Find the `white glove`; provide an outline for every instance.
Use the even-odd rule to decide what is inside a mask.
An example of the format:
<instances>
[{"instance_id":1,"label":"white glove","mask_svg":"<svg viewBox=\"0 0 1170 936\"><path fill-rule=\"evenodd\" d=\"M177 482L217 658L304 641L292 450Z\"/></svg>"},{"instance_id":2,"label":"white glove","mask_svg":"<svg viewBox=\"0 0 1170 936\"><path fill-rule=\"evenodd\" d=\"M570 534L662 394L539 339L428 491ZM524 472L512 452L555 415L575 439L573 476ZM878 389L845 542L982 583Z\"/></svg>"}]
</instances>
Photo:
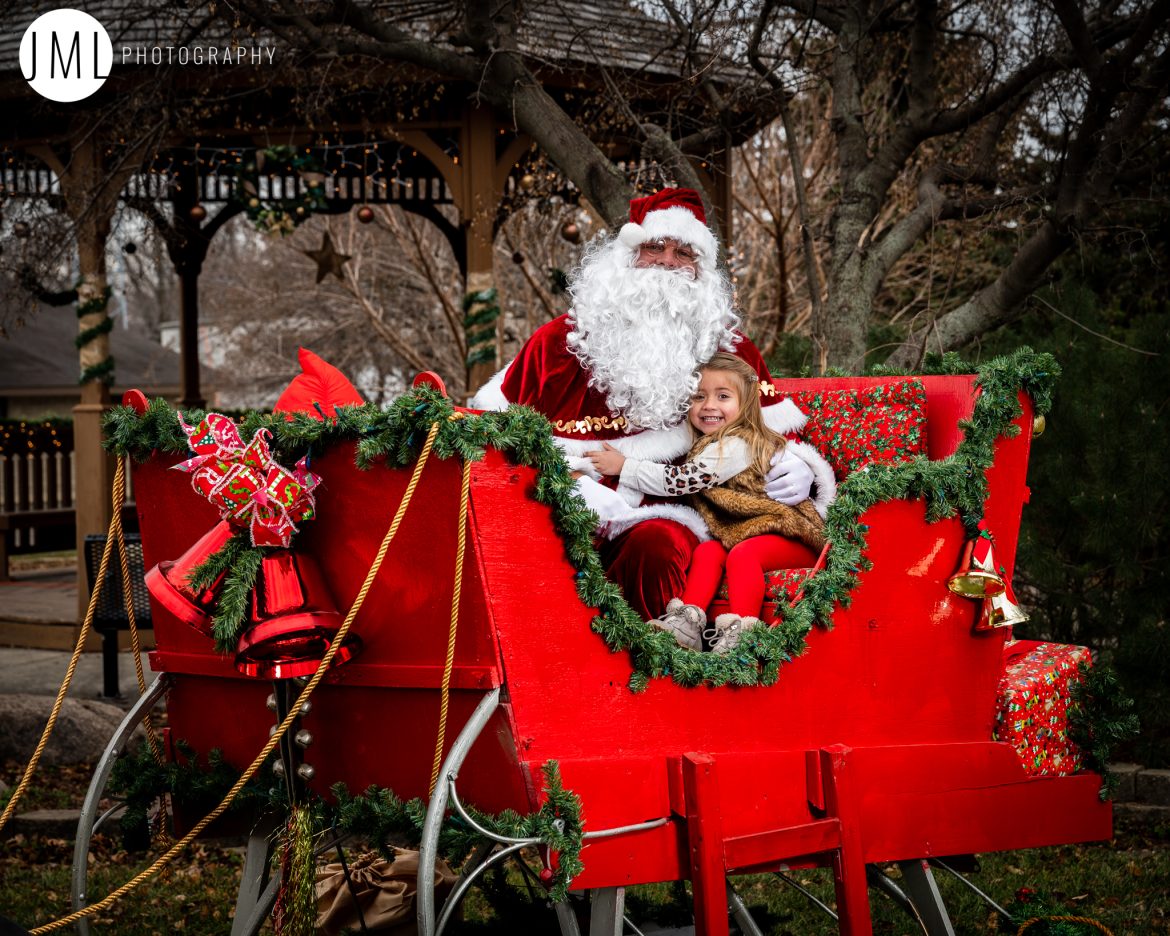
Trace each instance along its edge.
<instances>
[{"instance_id":1,"label":"white glove","mask_svg":"<svg viewBox=\"0 0 1170 936\"><path fill-rule=\"evenodd\" d=\"M601 476L596 470L589 458L582 456L575 456L566 454L565 459L571 471L577 471L596 481L600 480Z\"/></svg>"},{"instance_id":2,"label":"white glove","mask_svg":"<svg viewBox=\"0 0 1170 936\"><path fill-rule=\"evenodd\" d=\"M798 504L809 498L814 476L812 468L786 446L783 450L774 455L771 461L772 466L765 479L765 492L771 499L790 506Z\"/></svg>"},{"instance_id":3,"label":"white glove","mask_svg":"<svg viewBox=\"0 0 1170 936\"><path fill-rule=\"evenodd\" d=\"M599 515L598 533L604 534L611 523L627 518L632 513L632 509L625 499L615 491L587 477L577 478L577 493L585 500L587 507Z\"/></svg>"}]
</instances>

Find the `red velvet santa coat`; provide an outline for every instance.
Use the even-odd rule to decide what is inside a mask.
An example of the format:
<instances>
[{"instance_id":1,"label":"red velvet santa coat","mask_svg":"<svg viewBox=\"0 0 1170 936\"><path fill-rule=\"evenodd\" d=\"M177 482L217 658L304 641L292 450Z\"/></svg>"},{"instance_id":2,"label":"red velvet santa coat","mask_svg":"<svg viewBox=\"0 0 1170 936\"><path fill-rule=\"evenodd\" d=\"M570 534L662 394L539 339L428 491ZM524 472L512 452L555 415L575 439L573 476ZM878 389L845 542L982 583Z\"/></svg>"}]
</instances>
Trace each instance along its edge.
<instances>
[{"instance_id":1,"label":"red velvet santa coat","mask_svg":"<svg viewBox=\"0 0 1170 936\"><path fill-rule=\"evenodd\" d=\"M572 468L598 478L583 453L601 448L605 441L629 457L668 463L688 452L694 436L686 420L668 429L644 429L631 425L625 417L611 411L603 394L589 385L590 375L565 343L571 327L566 314L541 327L522 348L516 359L494 376L470 401L478 409L502 409L511 404L528 405L549 419L554 437L564 450ZM815 479L813 501L822 516L835 495L835 479L830 465L812 446L794 439L807 418L791 400L780 398L761 354L751 341L742 336L734 352L753 367L760 377L759 388L766 425L790 438L788 449L812 467ZM696 512L680 503L643 503L641 494L624 487L618 490L629 501L626 511L607 517L601 510L604 534L612 539L638 522L653 516L669 517L689 527L702 539L707 538L706 528Z\"/></svg>"}]
</instances>

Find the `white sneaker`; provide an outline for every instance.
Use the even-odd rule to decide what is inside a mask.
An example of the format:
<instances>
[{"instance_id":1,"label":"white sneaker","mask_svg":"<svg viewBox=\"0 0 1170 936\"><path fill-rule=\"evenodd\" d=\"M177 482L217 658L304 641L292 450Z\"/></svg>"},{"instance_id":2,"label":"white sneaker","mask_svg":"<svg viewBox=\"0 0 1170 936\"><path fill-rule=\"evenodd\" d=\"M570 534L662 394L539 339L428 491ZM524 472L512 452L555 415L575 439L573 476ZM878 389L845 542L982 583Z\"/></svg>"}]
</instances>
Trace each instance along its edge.
<instances>
[{"instance_id":1,"label":"white sneaker","mask_svg":"<svg viewBox=\"0 0 1170 936\"><path fill-rule=\"evenodd\" d=\"M706 612L697 606L684 604L679 598L673 598L668 603L664 614L650 622L653 626L672 634L679 645L687 649L701 650L703 630L706 620Z\"/></svg>"},{"instance_id":2,"label":"white sneaker","mask_svg":"<svg viewBox=\"0 0 1170 936\"><path fill-rule=\"evenodd\" d=\"M717 654L725 655L734 649L737 645L744 632L760 622L759 618L751 616L743 617L730 613L718 615L714 622L714 626L703 631L703 637L710 646L710 651Z\"/></svg>"}]
</instances>

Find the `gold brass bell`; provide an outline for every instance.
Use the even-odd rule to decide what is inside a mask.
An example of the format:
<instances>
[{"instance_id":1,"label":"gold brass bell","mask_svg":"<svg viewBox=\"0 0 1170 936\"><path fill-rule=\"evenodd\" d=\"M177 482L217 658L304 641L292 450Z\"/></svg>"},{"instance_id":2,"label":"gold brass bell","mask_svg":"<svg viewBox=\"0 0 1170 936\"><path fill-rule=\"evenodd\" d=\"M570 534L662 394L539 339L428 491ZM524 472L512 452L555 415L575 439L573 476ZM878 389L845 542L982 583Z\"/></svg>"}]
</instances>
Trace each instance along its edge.
<instances>
[{"instance_id":1,"label":"gold brass bell","mask_svg":"<svg viewBox=\"0 0 1170 936\"><path fill-rule=\"evenodd\" d=\"M985 567L973 558L975 541L971 540L966 543L959 568L947 581L947 586L953 593L969 599L981 599L1001 595L1006 590L1006 585L1002 577L994 571L993 559L990 569Z\"/></svg>"},{"instance_id":2,"label":"gold brass bell","mask_svg":"<svg viewBox=\"0 0 1170 936\"><path fill-rule=\"evenodd\" d=\"M974 628L976 632L983 632L999 628L1009 627L1028 621L1029 617L1011 598L1008 591L991 597L985 601L983 613Z\"/></svg>"}]
</instances>

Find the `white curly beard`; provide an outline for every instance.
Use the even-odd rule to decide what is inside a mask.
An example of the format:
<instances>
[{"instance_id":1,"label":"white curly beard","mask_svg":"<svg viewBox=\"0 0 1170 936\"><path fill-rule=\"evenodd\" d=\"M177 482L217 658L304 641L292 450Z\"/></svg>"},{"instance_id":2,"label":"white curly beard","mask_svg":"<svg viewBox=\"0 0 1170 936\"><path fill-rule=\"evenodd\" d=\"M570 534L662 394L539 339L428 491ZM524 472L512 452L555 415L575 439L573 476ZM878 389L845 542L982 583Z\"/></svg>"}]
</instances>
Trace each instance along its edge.
<instances>
[{"instance_id":1,"label":"white curly beard","mask_svg":"<svg viewBox=\"0 0 1170 936\"><path fill-rule=\"evenodd\" d=\"M569 314L570 330L567 340L569 350L590 374L590 385L605 395L611 412L625 416L638 429L660 429L675 425L686 411L699 379L696 369L718 350L733 350L738 339L733 330L741 323L732 306L730 287L725 277L715 270L704 270L698 277L658 268L634 268L632 251L616 240L588 251L569 290L573 303Z\"/></svg>"}]
</instances>

